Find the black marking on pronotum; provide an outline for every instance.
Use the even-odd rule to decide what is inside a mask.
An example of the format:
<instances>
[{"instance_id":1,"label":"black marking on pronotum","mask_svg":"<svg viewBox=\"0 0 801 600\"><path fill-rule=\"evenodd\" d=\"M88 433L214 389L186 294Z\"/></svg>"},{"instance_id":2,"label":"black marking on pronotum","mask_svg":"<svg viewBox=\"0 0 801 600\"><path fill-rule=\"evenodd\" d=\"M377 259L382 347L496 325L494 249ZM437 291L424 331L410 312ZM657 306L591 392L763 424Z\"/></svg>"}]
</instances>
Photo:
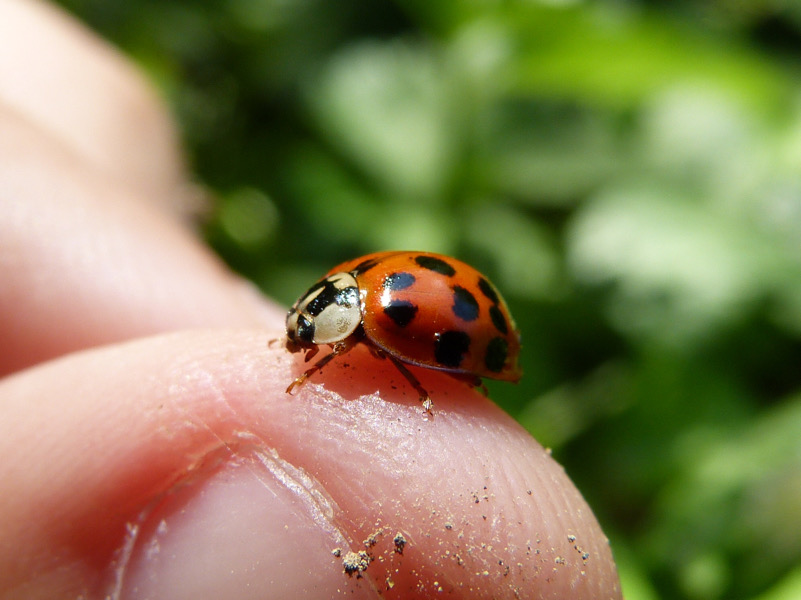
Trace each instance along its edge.
<instances>
[{"instance_id":1,"label":"black marking on pronotum","mask_svg":"<svg viewBox=\"0 0 801 600\"><path fill-rule=\"evenodd\" d=\"M349 308L358 305L360 301L358 289L354 286L348 286L348 287L340 289L335 296L335 303L339 306L343 306Z\"/></svg>"},{"instance_id":2,"label":"black marking on pronotum","mask_svg":"<svg viewBox=\"0 0 801 600\"><path fill-rule=\"evenodd\" d=\"M470 338L468 334L462 331L446 331L438 335L435 344L435 358L438 363L444 366L455 368L459 367L470 345Z\"/></svg>"},{"instance_id":3,"label":"black marking on pronotum","mask_svg":"<svg viewBox=\"0 0 801 600\"><path fill-rule=\"evenodd\" d=\"M308 295L313 294L318 288L322 287L322 289L305 307L305 312L312 316L318 316L324 309L332 304L336 304L342 306L350 307L358 303L358 290L352 286L340 289L336 287L335 283L329 278L320 282L309 290Z\"/></svg>"},{"instance_id":4,"label":"black marking on pronotum","mask_svg":"<svg viewBox=\"0 0 801 600\"><path fill-rule=\"evenodd\" d=\"M496 291L492 285L485 278L481 277L478 282L478 286L483 294L494 304L499 304L500 300L498 295Z\"/></svg>"},{"instance_id":5,"label":"black marking on pronotum","mask_svg":"<svg viewBox=\"0 0 801 600\"><path fill-rule=\"evenodd\" d=\"M414 318L419 308L409 301L394 300L384 307L383 311L395 324L402 328L407 326Z\"/></svg>"},{"instance_id":6,"label":"black marking on pronotum","mask_svg":"<svg viewBox=\"0 0 801 600\"><path fill-rule=\"evenodd\" d=\"M473 321L478 317L479 311L479 306L475 297L466 289L460 286L453 286L454 298L454 303L452 307L453 313L459 318L465 321Z\"/></svg>"},{"instance_id":7,"label":"black marking on pronotum","mask_svg":"<svg viewBox=\"0 0 801 600\"><path fill-rule=\"evenodd\" d=\"M485 358L485 365L490 372L502 372L508 356L508 342L503 338L499 337L495 337L488 343Z\"/></svg>"},{"instance_id":8,"label":"black marking on pronotum","mask_svg":"<svg viewBox=\"0 0 801 600\"><path fill-rule=\"evenodd\" d=\"M414 262L421 267L441 274L450 277L456 274L455 269L448 263L438 258L429 256L421 256L423 255L414 257Z\"/></svg>"},{"instance_id":9,"label":"black marking on pronotum","mask_svg":"<svg viewBox=\"0 0 801 600\"><path fill-rule=\"evenodd\" d=\"M405 272L400 272L389 275L384 279L383 286L386 289L394 291L404 290L414 284L416 278L411 273Z\"/></svg>"},{"instance_id":10,"label":"black marking on pronotum","mask_svg":"<svg viewBox=\"0 0 801 600\"><path fill-rule=\"evenodd\" d=\"M314 323L302 314L298 316L296 328L298 338L306 343L311 344L313 341L315 330Z\"/></svg>"},{"instance_id":11,"label":"black marking on pronotum","mask_svg":"<svg viewBox=\"0 0 801 600\"><path fill-rule=\"evenodd\" d=\"M500 332L504 334L508 334L508 326L502 310L498 306L492 305L489 310L490 316L494 326Z\"/></svg>"},{"instance_id":12,"label":"black marking on pronotum","mask_svg":"<svg viewBox=\"0 0 801 600\"><path fill-rule=\"evenodd\" d=\"M297 306L301 305L303 300L313 295L320 289L325 287L328 282L327 280L321 280L312 286L302 295L300 300L296 303L296 307Z\"/></svg>"},{"instance_id":13,"label":"black marking on pronotum","mask_svg":"<svg viewBox=\"0 0 801 600\"><path fill-rule=\"evenodd\" d=\"M324 309L335 301L335 297L338 290L330 280L326 279L310 289L308 295L314 294L319 288L323 289L311 300L305 305L305 311L312 316L318 316Z\"/></svg>"}]
</instances>

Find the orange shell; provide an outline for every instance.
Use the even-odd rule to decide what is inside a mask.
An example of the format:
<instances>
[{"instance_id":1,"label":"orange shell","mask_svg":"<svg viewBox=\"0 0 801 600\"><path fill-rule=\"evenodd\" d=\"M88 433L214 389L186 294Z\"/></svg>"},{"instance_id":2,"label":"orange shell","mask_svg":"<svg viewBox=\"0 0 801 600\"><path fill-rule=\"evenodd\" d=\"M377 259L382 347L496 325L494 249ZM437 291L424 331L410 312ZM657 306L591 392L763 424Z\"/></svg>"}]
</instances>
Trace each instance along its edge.
<instances>
[{"instance_id":1,"label":"orange shell","mask_svg":"<svg viewBox=\"0 0 801 600\"><path fill-rule=\"evenodd\" d=\"M349 272L356 277L361 297L363 326L366 340L403 362L441 370L515 382L522 376L518 361L520 346L520 335L504 301L494 286L473 267L450 257L425 252L391 251L371 254L340 264L328 273Z\"/></svg>"}]
</instances>

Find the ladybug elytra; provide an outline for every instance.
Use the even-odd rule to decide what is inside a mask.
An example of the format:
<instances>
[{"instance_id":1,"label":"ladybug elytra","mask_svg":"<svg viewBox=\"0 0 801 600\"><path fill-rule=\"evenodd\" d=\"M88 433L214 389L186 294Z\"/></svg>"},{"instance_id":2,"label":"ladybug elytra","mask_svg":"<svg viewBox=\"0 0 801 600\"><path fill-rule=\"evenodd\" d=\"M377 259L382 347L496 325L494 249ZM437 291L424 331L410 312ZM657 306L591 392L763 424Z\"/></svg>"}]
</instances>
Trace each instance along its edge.
<instances>
[{"instance_id":1,"label":"ladybug elytra","mask_svg":"<svg viewBox=\"0 0 801 600\"><path fill-rule=\"evenodd\" d=\"M471 266L452 258L428 252L391 251L371 254L338 265L307 291L291 308L286 319L287 347L291 352L306 351L306 362L318 353L320 345L330 345L333 349L286 388L289 393L335 357L343 354L362 342L369 345L374 354L389 358L419 394L425 410L430 412L433 402L415 376L406 368L406 364L450 372L467 378L475 385L481 385L481 377L517 382L522 374L518 362L520 335L503 299L489 280Z\"/></svg>"}]
</instances>

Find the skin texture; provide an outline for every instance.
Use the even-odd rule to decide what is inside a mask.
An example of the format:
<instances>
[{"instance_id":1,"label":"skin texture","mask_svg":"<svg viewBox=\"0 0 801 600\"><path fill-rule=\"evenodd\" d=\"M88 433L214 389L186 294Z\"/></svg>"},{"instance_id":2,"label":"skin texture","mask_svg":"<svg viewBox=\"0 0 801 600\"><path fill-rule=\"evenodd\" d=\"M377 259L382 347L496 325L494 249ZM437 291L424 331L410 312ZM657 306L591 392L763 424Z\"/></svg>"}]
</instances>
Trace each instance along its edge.
<instances>
[{"instance_id":1,"label":"skin texture","mask_svg":"<svg viewBox=\"0 0 801 600\"><path fill-rule=\"evenodd\" d=\"M171 209L185 208L196 202L197 190L187 182L182 156L176 143L177 135L168 114L159 108L156 96L137 71L122 57L67 16L44 3L19 0L4 0L1 7L0 34L3 50L0 54L0 97L5 109L13 111L36 126L46 129L53 142L61 142L81 160L116 183L139 193L141 201L151 200Z\"/></svg>"},{"instance_id":2,"label":"skin texture","mask_svg":"<svg viewBox=\"0 0 801 600\"><path fill-rule=\"evenodd\" d=\"M12 69L0 58L0 358L0 482L0 598L364 598L621 598L610 549L591 511L562 470L532 438L485 397L444 373L414 370L435 400L433 419L419 407L417 395L390 365L358 347L289 396L284 388L304 370L302 356L289 354L280 343L284 312L232 274L179 221L163 190L183 188L180 159L148 169L148 156L179 156L165 110L128 65L89 33L45 4L18 0L0 2L0 57L12 46L19 63ZM50 76L54 60L63 69L49 94L66 100L47 107L19 92L32 81ZM58 58L22 52L19 44L52 38ZM124 124L132 106L150 127L139 129ZM346 575L343 559L359 567L359 551L365 571ZM4 35L25 25L28 41ZM116 155L113 169L97 158ZM139 178L149 172L146 193Z\"/></svg>"}]
</instances>

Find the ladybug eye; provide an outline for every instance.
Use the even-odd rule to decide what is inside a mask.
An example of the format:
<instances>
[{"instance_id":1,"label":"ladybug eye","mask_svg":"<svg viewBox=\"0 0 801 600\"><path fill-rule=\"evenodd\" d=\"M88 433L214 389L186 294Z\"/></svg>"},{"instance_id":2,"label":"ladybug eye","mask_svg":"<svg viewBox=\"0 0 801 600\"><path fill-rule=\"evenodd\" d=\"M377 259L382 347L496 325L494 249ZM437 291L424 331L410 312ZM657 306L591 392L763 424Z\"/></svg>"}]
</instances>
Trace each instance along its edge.
<instances>
[{"instance_id":1,"label":"ladybug eye","mask_svg":"<svg viewBox=\"0 0 801 600\"><path fill-rule=\"evenodd\" d=\"M311 344L313 341L315 329L313 322L308 319L303 315L299 315L297 320L296 331L296 336L302 341Z\"/></svg>"}]
</instances>

